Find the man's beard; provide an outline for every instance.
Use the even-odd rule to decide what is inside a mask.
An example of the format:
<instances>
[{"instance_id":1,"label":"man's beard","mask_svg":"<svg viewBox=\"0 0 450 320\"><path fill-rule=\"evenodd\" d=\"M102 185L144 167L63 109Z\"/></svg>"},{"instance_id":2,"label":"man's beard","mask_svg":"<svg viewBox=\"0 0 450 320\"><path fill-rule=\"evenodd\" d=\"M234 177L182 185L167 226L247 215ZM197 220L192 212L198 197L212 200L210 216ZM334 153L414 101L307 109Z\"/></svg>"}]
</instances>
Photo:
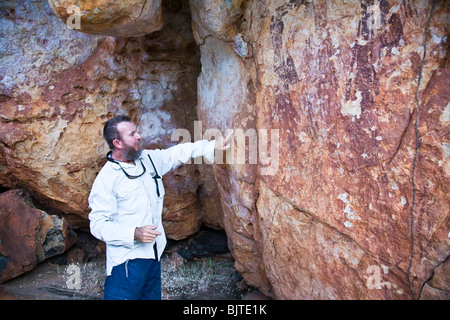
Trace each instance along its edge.
<instances>
[{"instance_id":1,"label":"man's beard","mask_svg":"<svg viewBox=\"0 0 450 320\"><path fill-rule=\"evenodd\" d=\"M123 149L122 153L122 157L127 161L132 161L137 160L140 156L142 152L142 148L140 146L138 150L135 149L135 147L127 146Z\"/></svg>"}]
</instances>

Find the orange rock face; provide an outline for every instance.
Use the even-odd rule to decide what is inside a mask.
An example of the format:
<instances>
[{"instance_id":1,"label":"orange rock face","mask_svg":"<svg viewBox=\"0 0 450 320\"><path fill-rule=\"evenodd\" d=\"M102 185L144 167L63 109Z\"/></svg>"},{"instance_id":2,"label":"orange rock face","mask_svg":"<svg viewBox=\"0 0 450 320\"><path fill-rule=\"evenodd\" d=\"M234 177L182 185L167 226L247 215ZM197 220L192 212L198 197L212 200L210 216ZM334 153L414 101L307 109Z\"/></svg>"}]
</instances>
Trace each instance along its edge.
<instances>
[{"instance_id":1,"label":"orange rock face","mask_svg":"<svg viewBox=\"0 0 450 320\"><path fill-rule=\"evenodd\" d=\"M122 37L141 36L159 30L163 25L163 20L161 0L149 1L144 0L128 1L106 1L102 0L98 1L82 1L66 0L62 1L48 0L49 5L53 10L69 28L92 34Z\"/></svg>"},{"instance_id":2,"label":"orange rock face","mask_svg":"<svg viewBox=\"0 0 450 320\"><path fill-rule=\"evenodd\" d=\"M147 37L121 38L93 36L70 30L56 17L45 3L26 2L22 10L12 3L2 3L2 27L6 52L2 57L4 74L0 84L0 185L7 188L25 188L45 206L59 210L75 227L88 228L88 205L87 198L96 175L103 165L108 148L102 136L103 124L115 114L128 114L139 126L144 148L166 148L179 142L170 140L173 130L191 126L196 117L196 78L199 72L198 54L190 25L190 12L187 4L166 5L165 14L169 19L167 25L155 34ZM219 210L218 200L209 200L207 196L214 185L203 187L205 196L197 196L197 189L207 181L215 181L210 167L197 171L197 165L182 167L163 178L167 188L164 212L168 236L177 240L198 231L204 206L214 202ZM41 28L39 22L46 20L46 28ZM15 24L14 20L27 21L23 24ZM209 224L218 226L214 220Z\"/></svg>"},{"instance_id":3,"label":"orange rock face","mask_svg":"<svg viewBox=\"0 0 450 320\"><path fill-rule=\"evenodd\" d=\"M447 64L449 5L439 0L431 12L431 3L391 1L375 2L307 1L272 1L265 7L256 2L234 1L227 6L220 5L219 1L195 1L191 2L195 34L201 49L202 69L198 83L199 117L210 127L223 129L232 128L279 131L278 139L260 135L279 147L279 151L272 155L272 173L263 170L266 166L259 157L258 164L231 165L214 167L222 198L224 221L238 269L249 283L257 286L266 294L278 299L403 299L418 298L423 284L431 277L434 268L447 258L450 251L449 234L449 169L448 146L449 70ZM420 143L415 166L417 109L419 105L418 139ZM427 54L422 64L426 34Z\"/></svg>"}]
</instances>

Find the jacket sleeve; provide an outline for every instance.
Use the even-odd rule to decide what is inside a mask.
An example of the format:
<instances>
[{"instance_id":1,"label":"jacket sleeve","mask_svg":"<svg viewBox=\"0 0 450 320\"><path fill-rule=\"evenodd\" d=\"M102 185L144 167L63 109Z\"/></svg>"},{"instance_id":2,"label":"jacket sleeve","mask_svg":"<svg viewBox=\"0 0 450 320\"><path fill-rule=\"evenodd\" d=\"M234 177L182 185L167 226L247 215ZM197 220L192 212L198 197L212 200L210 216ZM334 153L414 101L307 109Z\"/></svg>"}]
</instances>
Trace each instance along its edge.
<instances>
[{"instance_id":1,"label":"jacket sleeve","mask_svg":"<svg viewBox=\"0 0 450 320\"><path fill-rule=\"evenodd\" d=\"M196 158L202 156L210 163L214 163L214 152L215 140L210 141L206 140L200 140L193 143L187 143L179 144L164 150L153 150L156 152L150 156L156 155L158 160L155 164L157 168L159 174L162 176L171 170L188 161L192 158Z\"/></svg>"},{"instance_id":2,"label":"jacket sleeve","mask_svg":"<svg viewBox=\"0 0 450 320\"><path fill-rule=\"evenodd\" d=\"M126 226L120 225L114 221L114 217L117 211L117 202L112 190L111 182L108 186L108 182L98 176L93 185L89 198L89 206L91 209L89 216L91 233L98 239L108 244L132 247L134 243L134 238L135 226Z\"/></svg>"}]
</instances>

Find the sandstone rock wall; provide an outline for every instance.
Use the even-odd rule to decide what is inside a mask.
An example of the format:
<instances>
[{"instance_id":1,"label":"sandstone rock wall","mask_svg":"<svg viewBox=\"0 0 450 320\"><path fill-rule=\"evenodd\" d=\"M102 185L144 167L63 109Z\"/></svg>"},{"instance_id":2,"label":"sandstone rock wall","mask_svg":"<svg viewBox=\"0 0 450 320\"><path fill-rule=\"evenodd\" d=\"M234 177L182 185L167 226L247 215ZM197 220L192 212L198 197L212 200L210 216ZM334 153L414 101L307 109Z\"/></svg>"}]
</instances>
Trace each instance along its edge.
<instances>
[{"instance_id":1,"label":"sandstone rock wall","mask_svg":"<svg viewBox=\"0 0 450 320\"><path fill-rule=\"evenodd\" d=\"M61 212L77 227L87 228L88 203L87 199L92 183L105 160L107 146L102 137L103 124L113 115L127 113L137 122L146 148L164 148L177 143L170 140L175 128L192 128L196 115L196 78L198 74L198 50L192 35L188 2L168 1L163 9L167 20L162 29L145 37L118 38L88 35L68 28L52 11L45 1L9 1L0 5L1 63L3 72L0 76L0 97L1 109L0 132L0 185L9 188L20 187L28 190L45 205ZM220 207L208 198L215 186L202 188L204 195L197 196L197 190L208 181L215 182L211 169L194 166L184 166L165 178L167 195L164 212L168 236L177 239L186 237L199 229L203 206ZM215 220L210 223L219 228L219 223Z\"/></svg>"},{"instance_id":2,"label":"sandstone rock wall","mask_svg":"<svg viewBox=\"0 0 450 320\"><path fill-rule=\"evenodd\" d=\"M222 198L225 226L238 268L250 284L258 286L264 293L279 299L408 299L412 297L410 283L416 299L423 285L433 274L433 269L447 259L449 252L449 185L448 134L449 72L447 58L448 47L449 9L447 1L436 1L429 26L432 1L203 1L191 0L194 33L201 50L202 71L198 81L198 113L209 128L279 129L279 138L269 142L279 145L279 162L273 175L263 171L264 163L214 167ZM417 109L419 105L418 135L420 144L415 165ZM427 54L423 63L425 35L427 39ZM411 228L414 233L414 252L410 252L412 241ZM413 205L414 222L411 227Z\"/></svg>"}]
</instances>

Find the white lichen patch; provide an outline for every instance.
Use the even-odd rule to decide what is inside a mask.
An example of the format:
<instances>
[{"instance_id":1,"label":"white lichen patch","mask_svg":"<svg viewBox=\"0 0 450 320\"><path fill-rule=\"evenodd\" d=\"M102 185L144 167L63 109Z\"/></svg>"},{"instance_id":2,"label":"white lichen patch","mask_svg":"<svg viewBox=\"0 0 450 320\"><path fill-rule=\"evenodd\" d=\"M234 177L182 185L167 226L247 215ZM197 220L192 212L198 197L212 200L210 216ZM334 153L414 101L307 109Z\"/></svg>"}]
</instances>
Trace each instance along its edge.
<instances>
[{"instance_id":1,"label":"white lichen patch","mask_svg":"<svg viewBox=\"0 0 450 320\"><path fill-rule=\"evenodd\" d=\"M403 195L401 198L400 204L401 206L405 206L407 203L407 201L405 197Z\"/></svg>"},{"instance_id":2,"label":"white lichen patch","mask_svg":"<svg viewBox=\"0 0 450 320\"><path fill-rule=\"evenodd\" d=\"M345 221L344 224L345 227L350 228L354 226L351 222L347 221Z\"/></svg>"},{"instance_id":3,"label":"white lichen patch","mask_svg":"<svg viewBox=\"0 0 450 320\"><path fill-rule=\"evenodd\" d=\"M349 203L349 200L347 198L348 194L347 193L343 193L338 195L338 199L339 199L345 203Z\"/></svg>"},{"instance_id":4,"label":"white lichen patch","mask_svg":"<svg viewBox=\"0 0 450 320\"><path fill-rule=\"evenodd\" d=\"M357 91L355 95L356 96L356 100L351 100L347 101L342 105L341 109L341 113L345 116L356 116L359 120L361 113L361 106L362 96L361 91Z\"/></svg>"},{"instance_id":5,"label":"white lichen patch","mask_svg":"<svg viewBox=\"0 0 450 320\"><path fill-rule=\"evenodd\" d=\"M444 109L440 117L440 122L443 124L448 124L446 123L450 122L450 102L449 102Z\"/></svg>"}]
</instances>

